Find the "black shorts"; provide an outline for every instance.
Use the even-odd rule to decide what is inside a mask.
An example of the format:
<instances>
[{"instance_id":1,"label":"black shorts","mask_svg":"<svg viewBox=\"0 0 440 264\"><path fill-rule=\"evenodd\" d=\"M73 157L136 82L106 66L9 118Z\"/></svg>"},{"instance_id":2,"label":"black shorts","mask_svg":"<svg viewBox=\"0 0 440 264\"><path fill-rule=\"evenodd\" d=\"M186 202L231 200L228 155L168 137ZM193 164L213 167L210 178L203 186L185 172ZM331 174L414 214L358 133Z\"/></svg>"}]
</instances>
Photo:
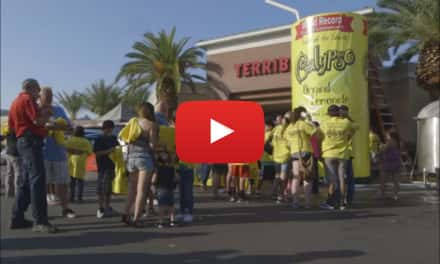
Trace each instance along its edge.
<instances>
[{"instance_id":1,"label":"black shorts","mask_svg":"<svg viewBox=\"0 0 440 264\"><path fill-rule=\"evenodd\" d=\"M159 207L165 206L163 207L169 207L174 206L175 199L174 196L174 191L161 188L159 188L158 191L158 201Z\"/></svg>"},{"instance_id":2,"label":"black shorts","mask_svg":"<svg viewBox=\"0 0 440 264\"><path fill-rule=\"evenodd\" d=\"M114 170L105 170L103 171L98 171L97 184L96 191L98 195L110 195L112 192L112 183L115 177L115 173Z\"/></svg>"},{"instance_id":3,"label":"black shorts","mask_svg":"<svg viewBox=\"0 0 440 264\"><path fill-rule=\"evenodd\" d=\"M261 162L260 177L260 179L265 180L273 180L275 177L275 163L270 162L272 163Z\"/></svg>"},{"instance_id":4,"label":"black shorts","mask_svg":"<svg viewBox=\"0 0 440 264\"><path fill-rule=\"evenodd\" d=\"M221 175L226 175L228 171L228 165L226 164L213 164L211 167L211 169L214 174Z\"/></svg>"}]
</instances>

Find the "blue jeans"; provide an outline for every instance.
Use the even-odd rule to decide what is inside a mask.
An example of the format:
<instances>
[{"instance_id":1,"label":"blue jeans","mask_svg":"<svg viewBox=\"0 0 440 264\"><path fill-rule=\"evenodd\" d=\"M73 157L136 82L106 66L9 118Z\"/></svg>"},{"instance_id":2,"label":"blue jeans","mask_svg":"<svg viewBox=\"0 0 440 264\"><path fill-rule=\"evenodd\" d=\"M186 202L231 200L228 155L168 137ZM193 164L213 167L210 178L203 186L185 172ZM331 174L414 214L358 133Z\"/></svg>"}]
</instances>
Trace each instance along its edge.
<instances>
[{"instance_id":1,"label":"blue jeans","mask_svg":"<svg viewBox=\"0 0 440 264\"><path fill-rule=\"evenodd\" d=\"M200 167L200 180L202 181L203 185L206 185L209 178L210 170L210 165L205 163L202 163Z\"/></svg>"},{"instance_id":2,"label":"blue jeans","mask_svg":"<svg viewBox=\"0 0 440 264\"><path fill-rule=\"evenodd\" d=\"M354 198L355 188L355 181L353 169L353 164L352 159L348 159L347 162L345 174L346 175L345 182L347 186L346 192L347 204L350 205L352 204ZM340 189L339 180L335 191L335 193L337 201L341 200L340 199Z\"/></svg>"},{"instance_id":3,"label":"blue jeans","mask_svg":"<svg viewBox=\"0 0 440 264\"><path fill-rule=\"evenodd\" d=\"M346 173L347 179L346 177L347 191L347 202L350 206L351 205L354 198L355 188L355 182L353 168L353 164L352 159L349 159L347 163Z\"/></svg>"},{"instance_id":4,"label":"blue jeans","mask_svg":"<svg viewBox=\"0 0 440 264\"><path fill-rule=\"evenodd\" d=\"M36 224L48 224L48 218L46 194L46 181L43 154L43 139L39 137L34 136L29 133L25 133L25 136L18 138L17 145L19 155L22 159L22 175L18 186L18 190L16 194L16 200L13 208L12 217L12 221L18 223L22 222L24 219L24 213L32 203L32 213Z\"/></svg>"},{"instance_id":5,"label":"blue jeans","mask_svg":"<svg viewBox=\"0 0 440 264\"><path fill-rule=\"evenodd\" d=\"M194 201L193 192L194 174L193 169L187 167L183 165L180 165L178 171L180 178L179 188L180 204L180 213L183 214L187 213L191 214L193 213Z\"/></svg>"}]
</instances>

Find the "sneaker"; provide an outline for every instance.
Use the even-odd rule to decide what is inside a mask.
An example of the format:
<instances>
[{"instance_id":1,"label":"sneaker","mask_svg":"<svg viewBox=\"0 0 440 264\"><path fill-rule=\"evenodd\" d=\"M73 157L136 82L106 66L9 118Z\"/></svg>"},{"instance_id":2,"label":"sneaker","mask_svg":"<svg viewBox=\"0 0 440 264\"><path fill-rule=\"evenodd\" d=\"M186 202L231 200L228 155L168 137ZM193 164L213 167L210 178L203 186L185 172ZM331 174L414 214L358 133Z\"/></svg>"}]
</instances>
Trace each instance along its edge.
<instances>
[{"instance_id":1,"label":"sneaker","mask_svg":"<svg viewBox=\"0 0 440 264\"><path fill-rule=\"evenodd\" d=\"M105 213L104 214L104 209L101 208L97 210L97 212L96 216L98 219L102 219L104 217Z\"/></svg>"},{"instance_id":2,"label":"sneaker","mask_svg":"<svg viewBox=\"0 0 440 264\"><path fill-rule=\"evenodd\" d=\"M182 214L177 214L175 217L176 222L182 222L184 218L184 215Z\"/></svg>"},{"instance_id":3,"label":"sneaker","mask_svg":"<svg viewBox=\"0 0 440 264\"><path fill-rule=\"evenodd\" d=\"M154 199L153 201L153 205L155 206L159 206L157 205L159 204L157 199Z\"/></svg>"},{"instance_id":4,"label":"sneaker","mask_svg":"<svg viewBox=\"0 0 440 264\"><path fill-rule=\"evenodd\" d=\"M74 211L68 208L69 209L64 209L62 212L62 216L70 219L76 218L76 215Z\"/></svg>"},{"instance_id":5,"label":"sneaker","mask_svg":"<svg viewBox=\"0 0 440 264\"><path fill-rule=\"evenodd\" d=\"M283 197L281 196L279 196L276 198L276 202L277 204L281 204L283 201Z\"/></svg>"},{"instance_id":6,"label":"sneaker","mask_svg":"<svg viewBox=\"0 0 440 264\"><path fill-rule=\"evenodd\" d=\"M19 222L15 221L11 221L10 225L10 229L12 230L17 229L22 229L31 228L33 226L33 222L29 220L25 219L24 220Z\"/></svg>"},{"instance_id":7,"label":"sneaker","mask_svg":"<svg viewBox=\"0 0 440 264\"><path fill-rule=\"evenodd\" d=\"M345 211L347 207L348 206L344 203L338 208L342 211Z\"/></svg>"},{"instance_id":8,"label":"sneaker","mask_svg":"<svg viewBox=\"0 0 440 264\"><path fill-rule=\"evenodd\" d=\"M242 198L238 198L237 200L236 198L236 203L241 203L245 200Z\"/></svg>"},{"instance_id":9,"label":"sneaker","mask_svg":"<svg viewBox=\"0 0 440 264\"><path fill-rule=\"evenodd\" d=\"M114 214L113 208L111 207L107 207L109 208L104 209L104 217L112 217Z\"/></svg>"},{"instance_id":10,"label":"sneaker","mask_svg":"<svg viewBox=\"0 0 440 264\"><path fill-rule=\"evenodd\" d=\"M229 202L234 203L236 201L235 197L231 196L229 200Z\"/></svg>"},{"instance_id":11,"label":"sneaker","mask_svg":"<svg viewBox=\"0 0 440 264\"><path fill-rule=\"evenodd\" d=\"M175 227L176 225L177 224L173 221L170 221L169 226L171 227Z\"/></svg>"},{"instance_id":12,"label":"sneaker","mask_svg":"<svg viewBox=\"0 0 440 264\"><path fill-rule=\"evenodd\" d=\"M331 205L328 204L328 203L324 203L320 205L320 208L323 209L330 210L334 210L335 208Z\"/></svg>"},{"instance_id":13,"label":"sneaker","mask_svg":"<svg viewBox=\"0 0 440 264\"><path fill-rule=\"evenodd\" d=\"M161 223L159 223L155 226L160 229L164 228L164 225Z\"/></svg>"},{"instance_id":14,"label":"sneaker","mask_svg":"<svg viewBox=\"0 0 440 264\"><path fill-rule=\"evenodd\" d=\"M300 208L300 204L297 202L292 202L292 208L295 209L299 209Z\"/></svg>"},{"instance_id":15,"label":"sneaker","mask_svg":"<svg viewBox=\"0 0 440 264\"><path fill-rule=\"evenodd\" d=\"M185 214L183 217L183 222L186 223L192 223L193 221L193 216L190 214Z\"/></svg>"},{"instance_id":16,"label":"sneaker","mask_svg":"<svg viewBox=\"0 0 440 264\"><path fill-rule=\"evenodd\" d=\"M32 230L33 232L44 233L57 233L58 231L58 229L54 226L49 223L45 224L42 224L34 225Z\"/></svg>"},{"instance_id":17,"label":"sneaker","mask_svg":"<svg viewBox=\"0 0 440 264\"><path fill-rule=\"evenodd\" d=\"M47 197L47 204L51 206L55 206L60 204L60 201L57 199L56 198L54 195L49 194Z\"/></svg>"}]
</instances>

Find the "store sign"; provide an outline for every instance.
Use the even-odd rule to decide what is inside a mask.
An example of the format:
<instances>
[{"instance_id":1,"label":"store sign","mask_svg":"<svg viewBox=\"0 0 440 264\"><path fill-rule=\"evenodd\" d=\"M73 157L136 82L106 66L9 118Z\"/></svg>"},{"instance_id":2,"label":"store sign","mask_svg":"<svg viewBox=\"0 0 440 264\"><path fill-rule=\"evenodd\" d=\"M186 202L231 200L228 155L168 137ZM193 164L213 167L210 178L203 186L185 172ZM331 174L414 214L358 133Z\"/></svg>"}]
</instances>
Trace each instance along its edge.
<instances>
[{"instance_id":1,"label":"store sign","mask_svg":"<svg viewBox=\"0 0 440 264\"><path fill-rule=\"evenodd\" d=\"M286 57L281 57L270 60L265 60L249 62L237 64L234 65L236 76L238 78L245 78L277 74L290 72L290 58Z\"/></svg>"}]
</instances>

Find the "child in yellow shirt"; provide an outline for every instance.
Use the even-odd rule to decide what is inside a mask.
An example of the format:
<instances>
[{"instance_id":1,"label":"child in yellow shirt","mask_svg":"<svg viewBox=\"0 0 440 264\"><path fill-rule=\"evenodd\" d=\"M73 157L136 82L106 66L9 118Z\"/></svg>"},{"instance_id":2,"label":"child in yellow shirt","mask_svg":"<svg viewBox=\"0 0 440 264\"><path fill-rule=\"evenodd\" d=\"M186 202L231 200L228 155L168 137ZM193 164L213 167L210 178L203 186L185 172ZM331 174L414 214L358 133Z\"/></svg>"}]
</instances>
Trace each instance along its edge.
<instances>
[{"instance_id":1,"label":"child in yellow shirt","mask_svg":"<svg viewBox=\"0 0 440 264\"><path fill-rule=\"evenodd\" d=\"M87 158L92 152L92 145L85 137L84 127L79 126L75 128L75 129L72 137L68 139L65 143L66 147L68 151L68 161L69 175L71 176L70 191L70 199L72 203L75 202L75 193L78 202L82 202L83 196L85 173L86 175L86 162ZM77 185L78 189L76 190Z\"/></svg>"}]
</instances>

